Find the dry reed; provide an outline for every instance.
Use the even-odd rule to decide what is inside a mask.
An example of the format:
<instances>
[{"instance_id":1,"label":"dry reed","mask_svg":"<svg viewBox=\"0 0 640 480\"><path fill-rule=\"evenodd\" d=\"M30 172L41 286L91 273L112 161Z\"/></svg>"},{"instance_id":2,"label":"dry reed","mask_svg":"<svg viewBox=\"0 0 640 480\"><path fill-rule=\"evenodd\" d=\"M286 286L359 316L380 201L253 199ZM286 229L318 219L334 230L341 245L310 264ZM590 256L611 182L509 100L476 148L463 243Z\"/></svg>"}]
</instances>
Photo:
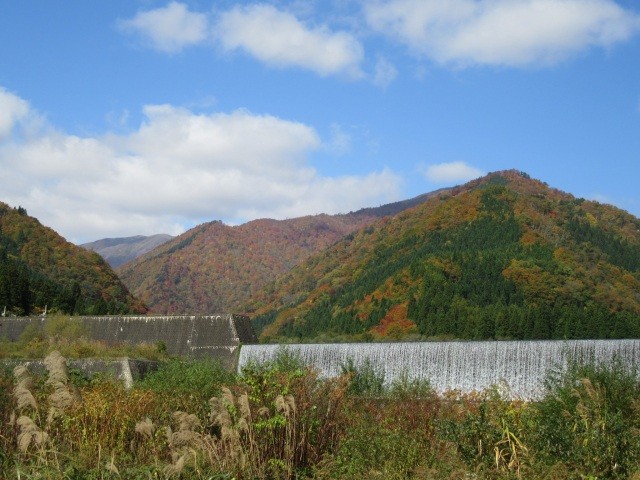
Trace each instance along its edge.
<instances>
[{"instance_id":1,"label":"dry reed","mask_svg":"<svg viewBox=\"0 0 640 480\"><path fill-rule=\"evenodd\" d=\"M20 365L14 368L13 373L15 381L15 385L13 391L13 395L16 401L18 410L22 411L28 409L35 411L37 410L37 403L31 391L33 387L33 380L28 371L27 367L23 365Z\"/></svg>"},{"instance_id":2,"label":"dry reed","mask_svg":"<svg viewBox=\"0 0 640 480\"><path fill-rule=\"evenodd\" d=\"M49 440L49 435L44 431L39 428L31 418L25 415L21 415L17 420L17 424L20 428L20 432L18 436L18 447L21 453L26 453L31 445L34 445L42 449Z\"/></svg>"},{"instance_id":3,"label":"dry reed","mask_svg":"<svg viewBox=\"0 0 640 480\"><path fill-rule=\"evenodd\" d=\"M81 402L81 397L76 387L70 385L66 359L57 351L52 351L44 360L44 365L48 372L48 376L45 384L49 386L52 390L48 397L49 409L47 420L47 425L51 425L55 418L59 417L65 411L75 404Z\"/></svg>"}]
</instances>

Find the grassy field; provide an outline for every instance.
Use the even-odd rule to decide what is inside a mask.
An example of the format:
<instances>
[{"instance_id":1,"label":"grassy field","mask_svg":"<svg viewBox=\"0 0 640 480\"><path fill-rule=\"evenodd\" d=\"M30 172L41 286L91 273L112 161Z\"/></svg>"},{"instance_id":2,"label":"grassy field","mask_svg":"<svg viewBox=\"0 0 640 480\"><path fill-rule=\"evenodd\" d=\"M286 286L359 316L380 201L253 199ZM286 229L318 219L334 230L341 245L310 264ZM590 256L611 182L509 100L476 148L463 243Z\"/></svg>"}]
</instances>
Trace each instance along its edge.
<instances>
[{"instance_id":1,"label":"grassy field","mask_svg":"<svg viewBox=\"0 0 640 480\"><path fill-rule=\"evenodd\" d=\"M285 350L268 364L250 365L239 375L230 374L215 363L170 359L162 362L161 368L127 390L119 383L103 377L88 381L66 367L65 358L57 351L46 357L47 375L35 377L21 367L0 373L0 478L112 479L269 479L292 478L347 479L571 479L640 478L640 384L636 375L615 364L606 366L574 365L567 374L549 376L547 395L538 402L507 401L495 390L463 395L453 392L439 396L426 384L403 380L385 388L382 377L370 366L343 365L344 375L334 379L322 379Z\"/></svg>"}]
</instances>

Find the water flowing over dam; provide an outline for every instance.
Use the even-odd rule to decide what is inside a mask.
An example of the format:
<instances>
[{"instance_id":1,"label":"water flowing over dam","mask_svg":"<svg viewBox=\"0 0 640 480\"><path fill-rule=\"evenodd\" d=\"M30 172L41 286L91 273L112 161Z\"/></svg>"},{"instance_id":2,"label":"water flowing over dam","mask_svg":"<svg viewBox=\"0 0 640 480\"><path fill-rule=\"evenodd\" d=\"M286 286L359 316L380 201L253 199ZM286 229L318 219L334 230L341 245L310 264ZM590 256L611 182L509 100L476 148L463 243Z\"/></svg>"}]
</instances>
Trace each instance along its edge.
<instances>
[{"instance_id":1,"label":"water flowing over dam","mask_svg":"<svg viewBox=\"0 0 640 480\"><path fill-rule=\"evenodd\" d=\"M295 355L299 355L303 362L318 369L324 377L338 376L341 372L341 367L351 358L357 367L368 361L377 372L384 373L385 384L389 384L403 377L410 379L427 379L437 392L456 390L465 393L484 390L494 385L501 385L507 387L506 395L512 398L532 399L539 398L544 390L544 381L550 370L565 370L571 361L600 363L609 362L616 358L630 368L637 368L640 364L640 340L571 340L567 341L496 341L347 344L244 345L241 349L238 364L239 372L249 362L262 362L273 358L282 347Z\"/></svg>"}]
</instances>

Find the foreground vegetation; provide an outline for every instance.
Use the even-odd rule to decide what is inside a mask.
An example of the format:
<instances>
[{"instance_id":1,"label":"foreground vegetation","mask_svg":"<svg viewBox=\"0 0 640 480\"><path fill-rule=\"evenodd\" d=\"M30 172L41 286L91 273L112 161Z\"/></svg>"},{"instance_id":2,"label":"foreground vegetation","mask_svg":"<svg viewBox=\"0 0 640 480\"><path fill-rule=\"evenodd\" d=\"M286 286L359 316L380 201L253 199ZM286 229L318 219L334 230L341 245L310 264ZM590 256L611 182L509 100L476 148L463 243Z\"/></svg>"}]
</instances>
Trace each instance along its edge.
<instances>
[{"instance_id":1,"label":"foreground vegetation","mask_svg":"<svg viewBox=\"0 0 640 480\"><path fill-rule=\"evenodd\" d=\"M404 380L385 387L382 377L368 364L356 369L352 363L344 364L342 377L324 380L284 350L272 363L248 366L241 375L232 375L214 363L170 360L130 390L106 378L87 381L67 369L65 358L55 351L46 358L48 374L40 379L21 367L0 374L0 478L90 478L191 478L216 479L323 478L357 479L368 478L400 479L515 478L565 479L640 478L640 384L636 375L616 363L606 366L576 365L563 375L549 375L547 395L535 402L508 400L494 390L473 394L436 394L427 384Z\"/></svg>"}]
</instances>

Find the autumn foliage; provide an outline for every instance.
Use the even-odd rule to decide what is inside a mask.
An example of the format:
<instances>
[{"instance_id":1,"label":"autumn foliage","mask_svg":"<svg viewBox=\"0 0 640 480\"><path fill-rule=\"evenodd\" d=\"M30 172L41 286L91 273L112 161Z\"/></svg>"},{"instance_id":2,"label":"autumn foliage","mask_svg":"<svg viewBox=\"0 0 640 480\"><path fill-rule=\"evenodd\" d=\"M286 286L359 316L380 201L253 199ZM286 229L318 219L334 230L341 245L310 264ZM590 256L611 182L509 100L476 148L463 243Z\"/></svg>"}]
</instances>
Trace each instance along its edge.
<instances>
[{"instance_id":1,"label":"autumn foliage","mask_svg":"<svg viewBox=\"0 0 640 480\"><path fill-rule=\"evenodd\" d=\"M26 315L40 312L45 309L72 314L143 313L147 308L132 296L107 263L98 255L71 244L51 229L40 224L38 220L29 216L23 208L12 208L0 201L0 311L6 306L8 314Z\"/></svg>"},{"instance_id":2,"label":"autumn foliage","mask_svg":"<svg viewBox=\"0 0 640 480\"><path fill-rule=\"evenodd\" d=\"M498 172L453 189L447 190L415 207L352 233L319 255L310 258L255 296L249 308L254 311L256 328L263 328L263 340L290 337L296 339L446 338L489 339L615 338L640 336L640 220L615 207L575 198L516 171Z\"/></svg>"}]
</instances>

